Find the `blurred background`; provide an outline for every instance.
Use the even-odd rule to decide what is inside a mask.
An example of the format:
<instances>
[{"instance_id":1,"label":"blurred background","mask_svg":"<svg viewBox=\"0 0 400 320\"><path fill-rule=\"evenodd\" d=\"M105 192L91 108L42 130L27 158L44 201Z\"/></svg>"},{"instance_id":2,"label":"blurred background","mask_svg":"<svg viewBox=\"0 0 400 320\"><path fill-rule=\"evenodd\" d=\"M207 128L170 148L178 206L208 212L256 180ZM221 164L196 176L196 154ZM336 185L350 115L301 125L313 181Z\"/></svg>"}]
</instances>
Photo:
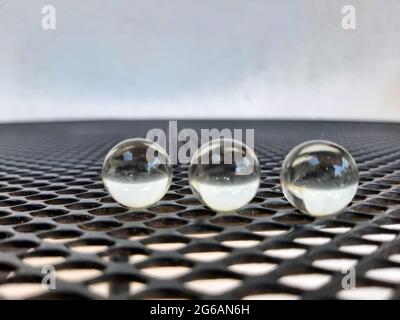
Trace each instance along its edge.
<instances>
[{"instance_id":1,"label":"blurred background","mask_svg":"<svg viewBox=\"0 0 400 320\"><path fill-rule=\"evenodd\" d=\"M386 120L400 122L400 0L279 0L84 0L0 0L0 122L84 119L137 119L226 118ZM356 8L356 30L342 29L343 6L351 4ZM56 10L56 30L42 29L43 5L52 5Z\"/></svg>"}]
</instances>

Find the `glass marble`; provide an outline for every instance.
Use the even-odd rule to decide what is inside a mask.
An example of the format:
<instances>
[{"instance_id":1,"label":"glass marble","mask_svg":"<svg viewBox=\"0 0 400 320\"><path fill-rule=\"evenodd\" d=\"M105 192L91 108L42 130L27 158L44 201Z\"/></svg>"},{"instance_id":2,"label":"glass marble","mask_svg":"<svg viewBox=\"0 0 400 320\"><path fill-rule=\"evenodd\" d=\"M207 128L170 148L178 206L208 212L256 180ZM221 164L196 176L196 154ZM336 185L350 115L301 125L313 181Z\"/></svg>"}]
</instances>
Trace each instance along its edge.
<instances>
[{"instance_id":1,"label":"glass marble","mask_svg":"<svg viewBox=\"0 0 400 320\"><path fill-rule=\"evenodd\" d=\"M205 205L217 212L229 212L234 211L242 207L251 201L257 192L260 182L260 168L258 160L254 152L247 146L241 142L231 139L221 138L209 142L203 145L192 157L189 167L189 182L192 190L196 197Z\"/></svg>"},{"instance_id":2,"label":"glass marble","mask_svg":"<svg viewBox=\"0 0 400 320\"><path fill-rule=\"evenodd\" d=\"M169 157L166 151L159 145L151 141L140 138L135 138L122 141L112 148L108 153L105 158L102 169L102 179L106 188L112 197L118 202L126 207L135 208L145 208L155 203L161 199L169 189L172 178L172 170Z\"/></svg>"},{"instance_id":3,"label":"glass marble","mask_svg":"<svg viewBox=\"0 0 400 320\"><path fill-rule=\"evenodd\" d=\"M332 142L320 140L316 140L303 143L294 148L286 157L283 163L281 171L281 185L283 193L289 202L299 210L308 215L317 217L330 215L338 212L344 208L351 202L357 191L359 180L357 165L349 152L342 147Z\"/></svg>"}]
</instances>

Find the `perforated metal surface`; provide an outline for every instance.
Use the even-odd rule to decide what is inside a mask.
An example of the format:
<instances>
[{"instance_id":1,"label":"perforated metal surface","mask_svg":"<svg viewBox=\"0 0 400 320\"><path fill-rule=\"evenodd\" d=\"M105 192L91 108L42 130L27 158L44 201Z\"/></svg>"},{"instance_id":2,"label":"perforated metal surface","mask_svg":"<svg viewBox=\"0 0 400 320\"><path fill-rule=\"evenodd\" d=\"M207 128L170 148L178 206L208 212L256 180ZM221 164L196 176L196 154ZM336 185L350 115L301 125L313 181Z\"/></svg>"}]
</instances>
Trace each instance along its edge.
<instances>
[{"instance_id":1,"label":"perforated metal surface","mask_svg":"<svg viewBox=\"0 0 400 320\"><path fill-rule=\"evenodd\" d=\"M143 136L151 128L167 128L168 122L104 122L0 125L0 297L7 298L190 298L198 299L221 298L271 298L283 293L288 298L360 298L371 292L373 298L400 298L400 290L400 128L398 124L295 122L178 122L179 128L255 128L256 149L262 168L262 183L256 198L245 208L234 214L217 214L204 207L192 196L187 179L187 166L175 165L172 187L163 200L147 210L133 211L122 207L113 201L104 190L99 175L104 154L115 144L128 137ZM329 139L345 146L357 161L361 175L361 184L354 200L345 210L332 217L316 220L298 212L285 199L279 187L280 165L287 152L298 143L316 138ZM54 265L57 273L57 290L46 290L41 287L43 263ZM356 262L357 290L342 291L342 267L348 267Z\"/></svg>"}]
</instances>

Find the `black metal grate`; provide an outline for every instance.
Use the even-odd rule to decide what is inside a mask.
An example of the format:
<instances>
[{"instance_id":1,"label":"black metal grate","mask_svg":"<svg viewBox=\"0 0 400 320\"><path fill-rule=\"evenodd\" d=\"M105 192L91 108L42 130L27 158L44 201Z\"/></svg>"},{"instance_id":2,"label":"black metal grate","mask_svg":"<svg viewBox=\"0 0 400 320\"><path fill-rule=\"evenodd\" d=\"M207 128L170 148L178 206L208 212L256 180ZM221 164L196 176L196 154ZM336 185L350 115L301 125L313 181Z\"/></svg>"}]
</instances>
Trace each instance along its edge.
<instances>
[{"instance_id":1,"label":"black metal grate","mask_svg":"<svg viewBox=\"0 0 400 320\"><path fill-rule=\"evenodd\" d=\"M400 139L400 124L318 122L182 121L178 123L179 128L254 128L256 135L256 151L262 166L262 183L258 194L250 204L235 214L216 214L203 206L192 196L187 179L187 166L175 165L172 187L163 200L147 210L131 211L115 203L104 190L99 175L104 154L115 144L126 138L145 135L150 128L167 128L167 121L107 122L86 122L0 125L0 298L155 298L226 299L287 297L292 298L360 298L370 290L376 298L400 298ZM348 148L358 163L361 175L361 184L353 202L339 214L325 219L314 219L297 212L285 199L280 189L279 178L280 165L287 152L295 145L306 140L323 138L334 141ZM357 289L350 292L342 290L343 275L339 263L356 263ZM56 290L46 290L41 285L43 264L54 264L57 274Z\"/></svg>"}]
</instances>

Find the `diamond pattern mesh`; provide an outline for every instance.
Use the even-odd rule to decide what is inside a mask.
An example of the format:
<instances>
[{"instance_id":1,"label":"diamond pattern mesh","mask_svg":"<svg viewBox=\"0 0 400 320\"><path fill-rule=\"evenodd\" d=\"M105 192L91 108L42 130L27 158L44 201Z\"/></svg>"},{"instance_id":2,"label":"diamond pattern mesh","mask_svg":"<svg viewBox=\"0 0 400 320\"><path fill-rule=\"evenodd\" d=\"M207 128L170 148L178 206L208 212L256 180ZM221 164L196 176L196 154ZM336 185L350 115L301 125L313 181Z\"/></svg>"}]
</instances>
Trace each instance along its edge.
<instances>
[{"instance_id":1,"label":"diamond pattern mesh","mask_svg":"<svg viewBox=\"0 0 400 320\"><path fill-rule=\"evenodd\" d=\"M111 298L115 299L172 298L195 299L297 298L307 299L364 298L398 299L400 294L400 127L396 124L315 122L253 122L183 121L178 123L180 128L254 128L256 135L256 151L262 167L262 182L258 193L251 203L234 214L218 214L201 205L192 194L187 182L187 166L175 164L173 185L161 202L145 210L135 211L119 206L105 191L99 176L104 155L114 144L126 138L142 136L151 128L167 128L168 122L139 122L116 121L37 124L0 125L0 298ZM351 152L359 166L361 183L354 201L337 215L322 219L314 219L300 213L285 200L279 185L280 165L287 152L295 145L309 139L328 139L343 145ZM56 290L47 290L41 286L43 265L54 265L57 275ZM355 290L343 290L343 269L354 265L357 282Z\"/></svg>"}]
</instances>

